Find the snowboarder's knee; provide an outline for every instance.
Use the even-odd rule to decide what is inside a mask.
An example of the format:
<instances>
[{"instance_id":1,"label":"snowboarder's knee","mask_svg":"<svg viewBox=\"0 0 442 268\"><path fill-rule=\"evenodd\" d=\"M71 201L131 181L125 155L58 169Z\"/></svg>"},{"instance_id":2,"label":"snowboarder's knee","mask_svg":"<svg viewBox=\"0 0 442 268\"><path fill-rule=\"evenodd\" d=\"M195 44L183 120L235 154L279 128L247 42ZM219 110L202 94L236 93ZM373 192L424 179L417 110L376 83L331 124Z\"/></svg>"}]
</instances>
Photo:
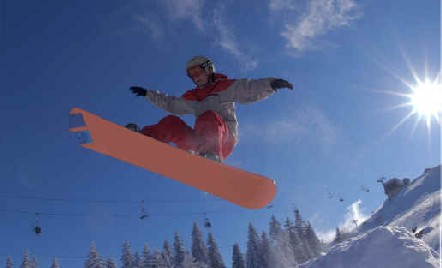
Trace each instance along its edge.
<instances>
[{"instance_id":1,"label":"snowboarder's knee","mask_svg":"<svg viewBox=\"0 0 442 268\"><path fill-rule=\"evenodd\" d=\"M161 125L175 125L184 124L185 126L185 122L182 119L175 115L171 115L173 114L169 115L160 120L159 123Z\"/></svg>"}]
</instances>

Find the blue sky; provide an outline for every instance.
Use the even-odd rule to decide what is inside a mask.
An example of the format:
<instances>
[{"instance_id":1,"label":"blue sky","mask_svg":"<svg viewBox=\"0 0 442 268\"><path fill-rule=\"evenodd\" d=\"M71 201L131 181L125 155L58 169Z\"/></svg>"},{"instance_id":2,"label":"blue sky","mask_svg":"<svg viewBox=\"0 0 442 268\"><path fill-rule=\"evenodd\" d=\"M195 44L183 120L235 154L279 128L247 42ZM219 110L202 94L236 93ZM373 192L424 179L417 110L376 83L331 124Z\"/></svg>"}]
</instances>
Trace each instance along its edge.
<instances>
[{"instance_id":1,"label":"blue sky","mask_svg":"<svg viewBox=\"0 0 442 268\"><path fill-rule=\"evenodd\" d=\"M89 243L94 240L101 255L119 258L123 241L130 240L133 250L141 250L146 241L153 248L160 248L165 238L172 242L174 231L179 232L189 250L192 222L197 221L202 229L204 213L211 219L215 238L223 252L226 264L231 265L230 253L233 243L238 242L245 253L247 224L251 222L261 231L267 231L269 218L273 212L280 221L292 216L292 209L297 206L318 232L325 233L346 222L349 207L359 207L362 214L367 215L384 201L383 191L376 180L381 177L415 178L426 168L440 163L440 124L433 118L429 126L415 114L404 120L412 106L397 107L408 100L399 94L408 94L411 90L406 83L415 84L415 77L436 79L440 66L440 3L436 1L417 1L405 0L379 1L330 0L200 1L52 1L43 5L39 2L2 0L0 49L1 113L0 159L2 186L0 190L0 263L4 263L6 256L11 254L18 265L25 248L37 257L42 267L48 267L52 256L58 257L63 267L80 267L88 253ZM283 90L263 102L237 106L241 140L226 164L274 178L280 187L272 209L246 210L160 176L80 147L68 130L68 114L72 107L84 108L120 125L133 121L143 125L153 124L167 114L149 103L130 94L129 86L138 85L177 96L193 86L184 71L185 61L198 53L211 57L219 71L233 78L283 77L294 84L295 91ZM38 238L32 232L36 212L41 213L40 220L44 233ZM145 200L145 208L151 217L143 222L137 218L140 200ZM370 187L370 194L360 190L361 186ZM328 192L336 193L336 198L328 199ZM193 117L185 116L187 122L193 125Z\"/></svg>"}]
</instances>

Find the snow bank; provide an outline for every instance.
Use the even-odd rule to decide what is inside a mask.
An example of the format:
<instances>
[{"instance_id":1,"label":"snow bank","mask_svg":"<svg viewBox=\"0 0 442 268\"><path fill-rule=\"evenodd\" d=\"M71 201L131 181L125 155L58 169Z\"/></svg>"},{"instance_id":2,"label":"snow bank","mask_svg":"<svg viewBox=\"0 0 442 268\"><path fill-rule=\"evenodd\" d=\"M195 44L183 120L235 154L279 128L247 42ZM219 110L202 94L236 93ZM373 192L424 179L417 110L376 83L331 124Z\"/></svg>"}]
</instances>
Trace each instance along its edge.
<instances>
[{"instance_id":1,"label":"snow bank","mask_svg":"<svg viewBox=\"0 0 442 268\"><path fill-rule=\"evenodd\" d=\"M326 268L330 267L337 268L370 268L377 267L400 268L414 268L439 267L439 254L432 249L423 241L417 238L404 227L379 227L336 245L329 250L326 255L319 257L313 261L299 266L302 268Z\"/></svg>"}]
</instances>

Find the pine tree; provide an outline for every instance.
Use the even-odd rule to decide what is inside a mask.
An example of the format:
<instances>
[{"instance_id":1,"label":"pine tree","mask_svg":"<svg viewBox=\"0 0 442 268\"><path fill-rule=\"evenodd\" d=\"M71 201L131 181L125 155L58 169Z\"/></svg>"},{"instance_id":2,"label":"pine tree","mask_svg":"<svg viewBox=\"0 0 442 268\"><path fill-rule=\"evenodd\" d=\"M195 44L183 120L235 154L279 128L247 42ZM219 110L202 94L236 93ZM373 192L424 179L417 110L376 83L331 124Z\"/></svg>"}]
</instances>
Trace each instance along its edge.
<instances>
[{"instance_id":1,"label":"pine tree","mask_svg":"<svg viewBox=\"0 0 442 268\"><path fill-rule=\"evenodd\" d=\"M174 267L178 267L176 268L182 267L184 260L186 251L185 250L183 243L180 238L178 233L175 233L174 238L174 255L173 259Z\"/></svg>"},{"instance_id":2,"label":"pine tree","mask_svg":"<svg viewBox=\"0 0 442 268\"><path fill-rule=\"evenodd\" d=\"M21 263L21 268L31 268L30 264L29 255L28 251L26 250L24 253L23 258L22 265Z\"/></svg>"},{"instance_id":3,"label":"pine tree","mask_svg":"<svg viewBox=\"0 0 442 268\"><path fill-rule=\"evenodd\" d=\"M51 268L60 268L59 262L57 258L53 258L52 265L51 263Z\"/></svg>"},{"instance_id":4,"label":"pine tree","mask_svg":"<svg viewBox=\"0 0 442 268\"><path fill-rule=\"evenodd\" d=\"M194 259L194 263L195 262L202 265L203 264L207 264L208 262L208 255L207 248L204 242L202 234L196 223L196 222L193 223L192 234L192 255Z\"/></svg>"},{"instance_id":5,"label":"pine tree","mask_svg":"<svg viewBox=\"0 0 442 268\"><path fill-rule=\"evenodd\" d=\"M37 268L38 266L38 262L36 258L36 256L33 256L30 262L30 266L33 268Z\"/></svg>"},{"instance_id":6,"label":"pine tree","mask_svg":"<svg viewBox=\"0 0 442 268\"><path fill-rule=\"evenodd\" d=\"M295 209L294 211L295 219L295 228L300 229L304 228L306 226L304 220L303 220L301 215L299 209Z\"/></svg>"},{"instance_id":7,"label":"pine tree","mask_svg":"<svg viewBox=\"0 0 442 268\"><path fill-rule=\"evenodd\" d=\"M107 258L105 266L107 268L117 268L117 265L114 259L110 258Z\"/></svg>"},{"instance_id":8,"label":"pine tree","mask_svg":"<svg viewBox=\"0 0 442 268\"><path fill-rule=\"evenodd\" d=\"M288 230L288 235L289 241L293 251L293 254L295 258L298 263L302 263L308 260L309 258L307 253L306 252L305 244L300 236L300 232L299 229L291 228L292 229Z\"/></svg>"},{"instance_id":9,"label":"pine tree","mask_svg":"<svg viewBox=\"0 0 442 268\"><path fill-rule=\"evenodd\" d=\"M233 247L232 264L232 268L245 268L245 263L243 254L240 252L240 248L238 243L235 243Z\"/></svg>"},{"instance_id":10,"label":"pine tree","mask_svg":"<svg viewBox=\"0 0 442 268\"><path fill-rule=\"evenodd\" d=\"M152 263L150 267L153 268L165 268L167 267L165 263L161 253L157 250L156 249L152 255Z\"/></svg>"},{"instance_id":11,"label":"pine tree","mask_svg":"<svg viewBox=\"0 0 442 268\"><path fill-rule=\"evenodd\" d=\"M100 258L98 253L96 249L95 243L92 241L90 246L90 250L88 258L85 263L85 268L103 268L102 259Z\"/></svg>"},{"instance_id":12,"label":"pine tree","mask_svg":"<svg viewBox=\"0 0 442 268\"><path fill-rule=\"evenodd\" d=\"M131 251L130 246L130 244L127 240L125 243L124 241L123 247L121 259L120 259L123 265L123 268L131 268L132 266L132 262L133 260Z\"/></svg>"},{"instance_id":13,"label":"pine tree","mask_svg":"<svg viewBox=\"0 0 442 268\"><path fill-rule=\"evenodd\" d=\"M273 253L274 267L278 268L293 267L298 267L297 265L298 263L294 253L294 248L290 240L290 231L285 230L277 234L274 246Z\"/></svg>"},{"instance_id":14,"label":"pine tree","mask_svg":"<svg viewBox=\"0 0 442 268\"><path fill-rule=\"evenodd\" d=\"M316 234L309 221L308 223L306 233L308 243L311 249L313 254L312 258L316 257L320 254L321 248L321 243Z\"/></svg>"},{"instance_id":15,"label":"pine tree","mask_svg":"<svg viewBox=\"0 0 442 268\"><path fill-rule=\"evenodd\" d=\"M133 256L132 263L132 268L142 268L143 266L143 264L142 259L141 259L139 254L138 251L136 251Z\"/></svg>"},{"instance_id":16,"label":"pine tree","mask_svg":"<svg viewBox=\"0 0 442 268\"><path fill-rule=\"evenodd\" d=\"M148 244L145 244L143 250L142 267L143 268L149 268L151 267L152 257L150 250L150 248Z\"/></svg>"},{"instance_id":17,"label":"pine tree","mask_svg":"<svg viewBox=\"0 0 442 268\"><path fill-rule=\"evenodd\" d=\"M206 265L202 266L197 266L199 265L193 262L193 257L191 253L187 251L185 252L184 253L184 257L182 263L181 262L180 266L175 266L175 268L179 267L182 268L207 268L207 266Z\"/></svg>"},{"instance_id":18,"label":"pine tree","mask_svg":"<svg viewBox=\"0 0 442 268\"><path fill-rule=\"evenodd\" d=\"M287 217L284 223L284 227L286 231L292 230L294 229L294 225L292 221Z\"/></svg>"},{"instance_id":19,"label":"pine tree","mask_svg":"<svg viewBox=\"0 0 442 268\"><path fill-rule=\"evenodd\" d=\"M281 223L276 219L275 215L272 215L271 220L269 224L269 234L271 241L275 241L278 233L282 232L282 230Z\"/></svg>"},{"instance_id":20,"label":"pine tree","mask_svg":"<svg viewBox=\"0 0 442 268\"><path fill-rule=\"evenodd\" d=\"M302 248L303 256L299 258L301 258L302 262L307 261L317 256L320 252L315 248L318 247L316 243L317 241L313 241L315 236L317 240L316 234L311 233L312 229L303 219L299 210L297 208L294 212L295 218L295 231L300 239L300 243L301 243L300 247ZM298 253L302 250L297 249ZM314 234L314 238L312 235Z\"/></svg>"},{"instance_id":21,"label":"pine tree","mask_svg":"<svg viewBox=\"0 0 442 268\"><path fill-rule=\"evenodd\" d=\"M169 243L166 239L163 244L162 257L164 261L165 265L165 267L170 268L172 268L173 267L172 256L170 249Z\"/></svg>"},{"instance_id":22,"label":"pine tree","mask_svg":"<svg viewBox=\"0 0 442 268\"><path fill-rule=\"evenodd\" d=\"M272 253L271 248L270 241L268 238L266 233L264 232L262 232L261 236L260 245L259 243L260 262L262 266L260 267L265 268L269 268L273 267L272 264Z\"/></svg>"},{"instance_id":23,"label":"pine tree","mask_svg":"<svg viewBox=\"0 0 442 268\"><path fill-rule=\"evenodd\" d=\"M209 266L212 268L224 268L226 267L223 261L222 256L219 251L219 249L215 240L211 232L208 235L208 248Z\"/></svg>"},{"instance_id":24,"label":"pine tree","mask_svg":"<svg viewBox=\"0 0 442 268\"><path fill-rule=\"evenodd\" d=\"M12 257L8 256L6 262L6 268L13 268L13 264Z\"/></svg>"},{"instance_id":25,"label":"pine tree","mask_svg":"<svg viewBox=\"0 0 442 268\"><path fill-rule=\"evenodd\" d=\"M249 222L248 233L247 249L246 258L246 266L249 267L257 267L257 268L261 267L259 253L259 237L256 230L253 225Z\"/></svg>"},{"instance_id":26,"label":"pine tree","mask_svg":"<svg viewBox=\"0 0 442 268\"><path fill-rule=\"evenodd\" d=\"M335 238L333 242L335 243L339 243L343 241L343 236L341 231L337 226L336 231Z\"/></svg>"}]
</instances>

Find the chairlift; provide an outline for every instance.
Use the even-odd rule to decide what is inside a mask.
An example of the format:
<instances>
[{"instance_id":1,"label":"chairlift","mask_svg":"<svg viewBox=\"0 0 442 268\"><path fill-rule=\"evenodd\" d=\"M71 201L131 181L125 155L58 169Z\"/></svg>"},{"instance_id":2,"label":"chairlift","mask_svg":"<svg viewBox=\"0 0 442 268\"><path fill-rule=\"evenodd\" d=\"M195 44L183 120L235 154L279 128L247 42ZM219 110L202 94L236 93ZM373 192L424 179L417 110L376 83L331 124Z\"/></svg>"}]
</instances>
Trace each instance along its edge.
<instances>
[{"instance_id":1,"label":"chairlift","mask_svg":"<svg viewBox=\"0 0 442 268\"><path fill-rule=\"evenodd\" d=\"M35 225L33 229L34 229L34 233L37 235L40 235L42 231L42 228L40 227L39 220L39 213L36 213L36 220Z\"/></svg>"},{"instance_id":2,"label":"chairlift","mask_svg":"<svg viewBox=\"0 0 442 268\"><path fill-rule=\"evenodd\" d=\"M368 193L369 191L370 193L370 189L369 188L365 186L361 186L361 190Z\"/></svg>"},{"instance_id":3,"label":"chairlift","mask_svg":"<svg viewBox=\"0 0 442 268\"><path fill-rule=\"evenodd\" d=\"M141 200L140 205L140 214L139 218L142 220L143 220L148 217L150 216L145 212L144 204L144 200Z\"/></svg>"},{"instance_id":4,"label":"chairlift","mask_svg":"<svg viewBox=\"0 0 442 268\"><path fill-rule=\"evenodd\" d=\"M212 225L211 224L210 220L206 215L206 213L204 213L204 218L205 216L204 221L204 227L207 228L211 228Z\"/></svg>"}]
</instances>

